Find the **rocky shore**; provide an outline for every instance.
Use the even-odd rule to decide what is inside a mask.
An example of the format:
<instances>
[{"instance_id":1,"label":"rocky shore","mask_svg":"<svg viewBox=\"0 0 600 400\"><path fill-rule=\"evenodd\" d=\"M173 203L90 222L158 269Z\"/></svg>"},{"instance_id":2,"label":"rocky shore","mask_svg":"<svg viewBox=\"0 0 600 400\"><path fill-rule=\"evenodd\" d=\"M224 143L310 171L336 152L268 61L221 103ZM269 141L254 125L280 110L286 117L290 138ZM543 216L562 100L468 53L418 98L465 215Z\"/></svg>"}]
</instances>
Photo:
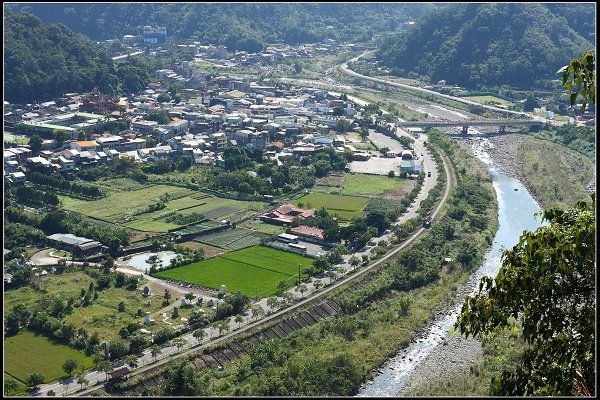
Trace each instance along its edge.
<instances>
[{"instance_id":1,"label":"rocky shore","mask_svg":"<svg viewBox=\"0 0 600 400\"><path fill-rule=\"evenodd\" d=\"M417 390L439 385L453 379L459 379L470 374L470 367L481 362L483 358L483 347L480 341L471 337L467 339L453 330L445 339L441 345L436 346L423 362L416 367L408 378L407 382L397 395L402 396L411 396ZM477 143L476 151L486 152L494 166L504 174L524 182L520 169L521 162L516 156L518 147L525 139L517 135L503 135L501 136L494 136L484 139L479 138L473 139L468 138L458 141L464 146L472 149L473 144ZM471 282L459 288L457 297L463 299L471 292Z\"/></svg>"}]
</instances>

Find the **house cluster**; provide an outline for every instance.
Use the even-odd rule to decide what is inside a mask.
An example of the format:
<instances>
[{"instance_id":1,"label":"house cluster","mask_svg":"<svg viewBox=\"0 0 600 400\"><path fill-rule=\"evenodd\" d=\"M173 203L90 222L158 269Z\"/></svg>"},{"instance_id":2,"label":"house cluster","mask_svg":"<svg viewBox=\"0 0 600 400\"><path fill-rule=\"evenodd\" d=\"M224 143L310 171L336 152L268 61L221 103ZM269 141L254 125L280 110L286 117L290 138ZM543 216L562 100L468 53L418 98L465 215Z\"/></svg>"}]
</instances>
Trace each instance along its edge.
<instances>
[{"instance_id":1,"label":"house cluster","mask_svg":"<svg viewBox=\"0 0 600 400\"><path fill-rule=\"evenodd\" d=\"M315 215L316 209L305 209L293 206L292 204L284 204L261 215L260 218L263 222L278 225L291 225L297 221L299 225L291 228L290 231L295 235L289 234L280 234L277 241L282 241L288 243L296 243L299 236L305 241L321 243L324 241L324 231L320 228L302 225L302 221Z\"/></svg>"},{"instance_id":2,"label":"house cluster","mask_svg":"<svg viewBox=\"0 0 600 400\"><path fill-rule=\"evenodd\" d=\"M159 102L159 96L167 91L172 78L163 69L156 74L162 77L153 82L142 93L121 98L105 96L97 92L82 94L72 93L66 94L60 107L54 102L35 105L15 106L5 102L5 118L38 130L46 129L44 136L51 137L54 130L59 129L68 133L65 141L59 148L53 139L44 140L40 154L34 157L28 147L6 148L4 152L5 175L14 174L9 178L19 182L28 168L39 167L43 170L65 172L90 165L109 163L117 158L126 156L140 162L173 159L182 156L190 156L196 163L217 164L221 159L219 154L228 146L239 145L262 148L269 151L271 156L284 152L297 156L312 154L327 146L336 146L342 151L345 144L343 137L331 137L317 134L321 130L335 129L340 120L350 127L355 126L357 113L352 102L342 98L342 94L310 88L283 89L274 86L267 80L258 83L231 76L217 76L207 81L203 89L187 89L187 99L180 102ZM94 132L100 130L110 121L127 121L128 128L115 134ZM145 119L150 111L163 109L170 115L168 124ZM85 140L78 140L77 135L85 132ZM38 117L28 118L28 113Z\"/></svg>"}]
</instances>

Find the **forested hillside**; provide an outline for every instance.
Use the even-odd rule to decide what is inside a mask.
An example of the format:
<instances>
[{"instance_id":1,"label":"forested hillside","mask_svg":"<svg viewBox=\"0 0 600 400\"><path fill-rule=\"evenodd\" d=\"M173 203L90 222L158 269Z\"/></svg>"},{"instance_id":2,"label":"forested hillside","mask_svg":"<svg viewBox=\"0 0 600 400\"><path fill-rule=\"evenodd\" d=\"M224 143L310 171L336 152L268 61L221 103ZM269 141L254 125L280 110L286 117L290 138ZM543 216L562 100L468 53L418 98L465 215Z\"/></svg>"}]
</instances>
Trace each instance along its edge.
<instances>
[{"instance_id":1,"label":"forested hillside","mask_svg":"<svg viewBox=\"0 0 600 400\"><path fill-rule=\"evenodd\" d=\"M457 4L436 10L422 19L409 31L387 38L376 55L382 64L392 69L395 74L402 76L427 76L433 83L443 79L450 83L472 88L490 87L504 84L521 88L530 88L537 79L555 79L557 70L584 51L596 46L585 38L594 38L594 26L595 4L577 5L577 7L528 3L515 4L503 3L488 3L484 4Z\"/></svg>"},{"instance_id":2,"label":"forested hillside","mask_svg":"<svg viewBox=\"0 0 600 400\"><path fill-rule=\"evenodd\" d=\"M8 10L4 14L4 97L8 102L22 103L53 100L65 93L88 91L96 88L106 93L130 92L144 89L150 79L145 69L138 60L132 60L115 67L108 51L85 36L74 33L62 24L47 24L31 14Z\"/></svg>"},{"instance_id":3,"label":"forested hillside","mask_svg":"<svg viewBox=\"0 0 600 400\"><path fill-rule=\"evenodd\" d=\"M231 50L236 50L241 39L252 39L262 43L308 43L329 38L342 40L363 41L369 40L374 33L394 31L403 22L419 18L435 7L430 4L393 3L372 4L360 3L212 3L115 3L77 4L65 3L45 4L21 3L12 7L30 12L49 22L62 23L77 32L85 34L95 40L118 38L126 34L141 35L144 25L165 26L169 35L181 39L192 39L204 42L224 44Z\"/></svg>"}]
</instances>

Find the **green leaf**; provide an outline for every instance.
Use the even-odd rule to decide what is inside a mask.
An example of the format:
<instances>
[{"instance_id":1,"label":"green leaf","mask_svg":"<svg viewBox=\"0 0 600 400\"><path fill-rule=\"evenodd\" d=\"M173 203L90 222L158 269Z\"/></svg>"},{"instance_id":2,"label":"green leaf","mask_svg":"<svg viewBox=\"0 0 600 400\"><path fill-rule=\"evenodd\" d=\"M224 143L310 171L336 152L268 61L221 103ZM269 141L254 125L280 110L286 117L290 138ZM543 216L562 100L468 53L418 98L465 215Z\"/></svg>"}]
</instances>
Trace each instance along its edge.
<instances>
[{"instance_id":1,"label":"green leaf","mask_svg":"<svg viewBox=\"0 0 600 400\"><path fill-rule=\"evenodd\" d=\"M577 92L570 95L570 101L571 105L575 104L578 93Z\"/></svg>"}]
</instances>

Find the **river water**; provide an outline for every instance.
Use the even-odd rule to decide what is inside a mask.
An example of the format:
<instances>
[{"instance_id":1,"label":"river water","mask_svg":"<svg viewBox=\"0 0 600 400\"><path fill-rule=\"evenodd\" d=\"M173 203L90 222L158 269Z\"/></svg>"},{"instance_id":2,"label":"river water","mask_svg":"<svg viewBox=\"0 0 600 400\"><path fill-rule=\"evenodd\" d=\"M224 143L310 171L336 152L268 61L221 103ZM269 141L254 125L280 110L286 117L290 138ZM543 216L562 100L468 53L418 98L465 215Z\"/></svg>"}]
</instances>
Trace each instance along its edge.
<instances>
[{"instance_id":1,"label":"river water","mask_svg":"<svg viewBox=\"0 0 600 400\"><path fill-rule=\"evenodd\" d=\"M498 202L499 227L492 246L488 252L482 265L471 277L468 283L469 287L473 290L477 287L481 277L485 275L492 276L496 275L501 265L501 250L511 248L518 243L519 237L524 230L533 231L542 225L541 218L533 216L541 210L539 206L526 189L518 180L507 176L496 169L486 151L486 147L491 145L486 138L480 140L476 140L472 147L476 156L486 164L491 175ZM420 338L413 342L405 349L401 350L381 367L373 381L369 382L362 387L357 396L382 397L393 397L397 396L408 380L412 371L427 357L436 346L442 343L445 337L456 321L465 298L460 298L450 310L434 322L424 333Z\"/></svg>"}]
</instances>

